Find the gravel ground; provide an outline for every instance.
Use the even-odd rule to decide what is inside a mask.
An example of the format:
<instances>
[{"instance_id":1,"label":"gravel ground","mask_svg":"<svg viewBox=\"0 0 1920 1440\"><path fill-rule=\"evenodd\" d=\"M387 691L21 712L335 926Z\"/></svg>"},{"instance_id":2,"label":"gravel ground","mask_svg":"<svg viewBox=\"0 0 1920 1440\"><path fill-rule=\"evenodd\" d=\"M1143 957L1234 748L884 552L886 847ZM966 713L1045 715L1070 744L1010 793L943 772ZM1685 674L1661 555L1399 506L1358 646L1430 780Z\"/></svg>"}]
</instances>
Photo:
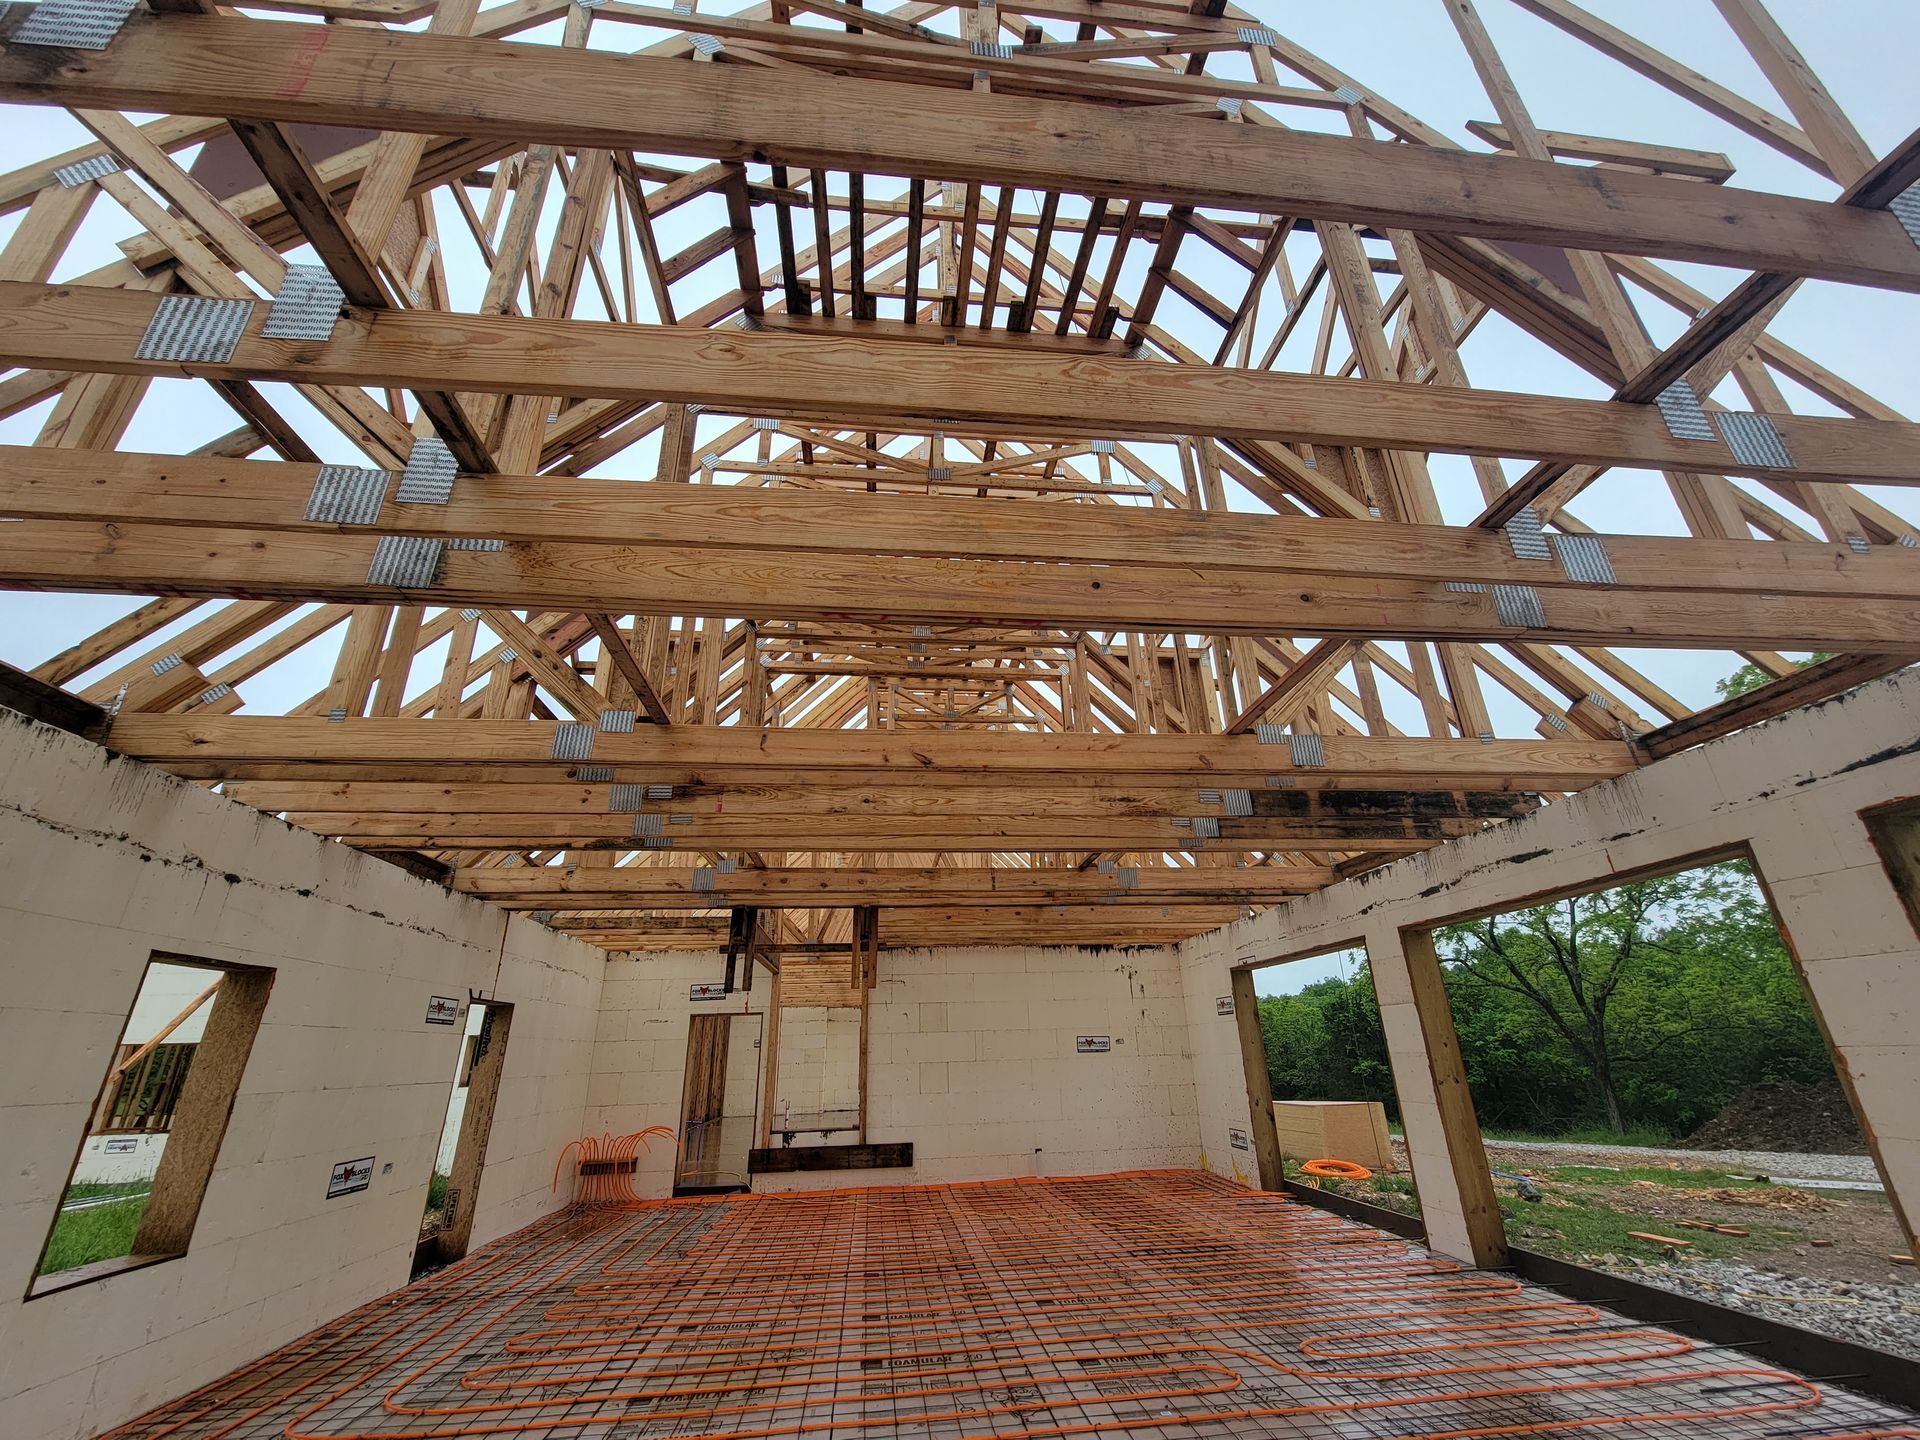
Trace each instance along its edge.
<instances>
[{"instance_id":1,"label":"gravel ground","mask_svg":"<svg viewBox=\"0 0 1920 1440\"><path fill-rule=\"evenodd\" d=\"M1877 1187L1880 1180L1870 1157L1859 1155L1832 1155L1753 1151L1713 1151L1618 1145L1564 1144L1486 1139L1488 1150L1552 1157L1551 1163L1615 1165L1646 1159L1665 1164L1715 1169L1741 1174L1765 1174L1778 1177L1869 1181Z\"/></svg>"},{"instance_id":2,"label":"gravel ground","mask_svg":"<svg viewBox=\"0 0 1920 1440\"><path fill-rule=\"evenodd\" d=\"M1612 1266L1637 1279L1678 1293L1809 1330L1920 1360L1920 1288L1803 1279L1727 1260L1700 1260L1678 1265Z\"/></svg>"}]
</instances>

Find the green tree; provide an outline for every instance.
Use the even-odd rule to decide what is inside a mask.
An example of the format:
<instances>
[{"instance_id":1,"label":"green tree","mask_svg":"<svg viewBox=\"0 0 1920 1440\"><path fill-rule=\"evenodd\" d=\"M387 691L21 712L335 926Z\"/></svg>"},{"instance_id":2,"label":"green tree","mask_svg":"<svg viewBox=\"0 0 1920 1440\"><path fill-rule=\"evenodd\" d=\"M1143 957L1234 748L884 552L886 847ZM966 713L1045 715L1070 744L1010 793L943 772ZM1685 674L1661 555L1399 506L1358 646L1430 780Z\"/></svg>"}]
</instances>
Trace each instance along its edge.
<instances>
[{"instance_id":1,"label":"green tree","mask_svg":"<svg viewBox=\"0 0 1920 1440\"><path fill-rule=\"evenodd\" d=\"M1690 1014L1650 1003L1641 979L1660 962L1676 956L1682 937L1675 927L1697 927L1708 913L1723 907L1741 882L1725 865L1647 880L1446 929L1437 938L1447 959L1485 986L1531 1003L1587 1070L1608 1129L1617 1135L1627 1127L1620 1100L1623 1067L1644 1065L1659 1047L1684 1041L1698 1028Z\"/></svg>"},{"instance_id":2,"label":"green tree","mask_svg":"<svg viewBox=\"0 0 1920 1440\"><path fill-rule=\"evenodd\" d=\"M1753 663L1748 663L1716 683L1716 690L1724 698L1731 699L1745 694L1771 681L1775 676ZM1802 668L1832 658L1831 652L1817 652L1796 663Z\"/></svg>"}]
</instances>

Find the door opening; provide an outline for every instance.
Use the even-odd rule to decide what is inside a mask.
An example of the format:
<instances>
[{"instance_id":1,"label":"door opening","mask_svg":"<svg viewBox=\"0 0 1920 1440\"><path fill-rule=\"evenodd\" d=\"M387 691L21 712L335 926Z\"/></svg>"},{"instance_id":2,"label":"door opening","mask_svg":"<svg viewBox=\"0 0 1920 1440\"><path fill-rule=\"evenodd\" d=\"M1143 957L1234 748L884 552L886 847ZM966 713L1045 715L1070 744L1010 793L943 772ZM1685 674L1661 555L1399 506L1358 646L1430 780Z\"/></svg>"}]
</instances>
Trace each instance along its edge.
<instances>
[{"instance_id":1,"label":"door opening","mask_svg":"<svg viewBox=\"0 0 1920 1440\"><path fill-rule=\"evenodd\" d=\"M513 1006L480 1000L469 1007L467 1030L461 1047L413 1264L414 1278L465 1256L472 1234L475 1198L484 1164L503 1067Z\"/></svg>"},{"instance_id":2,"label":"door opening","mask_svg":"<svg viewBox=\"0 0 1920 1440\"><path fill-rule=\"evenodd\" d=\"M681 1116L681 1139L673 1194L678 1195L745 1192L748 1188L747 1156L754 1142L760 1085L761 1015L740 1013L691 1016Z\"/></svg>"}]
</instances>

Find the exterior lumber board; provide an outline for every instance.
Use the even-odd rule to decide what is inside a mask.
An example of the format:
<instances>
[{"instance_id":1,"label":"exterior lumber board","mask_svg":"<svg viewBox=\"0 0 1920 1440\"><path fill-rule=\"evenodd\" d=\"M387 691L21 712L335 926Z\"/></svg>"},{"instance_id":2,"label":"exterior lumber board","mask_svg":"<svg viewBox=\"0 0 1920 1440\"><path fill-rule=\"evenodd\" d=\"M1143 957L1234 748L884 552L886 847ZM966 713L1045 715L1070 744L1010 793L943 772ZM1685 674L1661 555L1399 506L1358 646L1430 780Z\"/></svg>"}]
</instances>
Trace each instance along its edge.
<instances>
[{"instance_id":1,"label":"exterior lumber board","mask_svg":"<svg viewBox=\"0 0 1920 1440\"><path fill-rule=\"evenodd\" d=\"M1332 880L1329 866L1268 866L1229 870L1139 866L1126 881L1115 872L989 868L795 868L714 872L709 878L712 889L695 889L692 870L643 867L543 872L539 870L456 869L450 887L509 909L605 910L610 909L706 909L745 903L767 908L806 908L869 904L908 908L972 905L998 908L1092 900L1118 904L1231 904L1270 903L1320 888Z\"/></svg>"},{"instance_id":2,"label":"exterior lumber board","mask_svg":"<svg viewBox=\"0 0 1920 1440\"><path fill-rule=\"evenodd\" d=\"M518 45L491 39L342 27L265 25L223 16L134 17L106 51L64 64L13 48L0 57L0 101L174 113L240 113L254 118L666 153L1138 195L1143 199L1447 232L1800 274L1900 289L1920 289L1920 255L1892 216L1654 176L1151 114L1116 116L1106 107L751 67L689 66L675 61Z\"/></svg>"},{"instance_id":3,"label":"exterior lumber board","mask_svg":"<svg viewBox=\"0 0 1920 1440\"><path fill-rule=\"evenodd\" d=\"M0 585L12 588L365 603L408 603L666 615L775 615L832 622L849 619L1188 630L1206 634L1313 635L1746 649L1903 650L1920 634L1920 598L1859 598L1840 606L1823 596L1644 591L1636 604L1624 605L1603 586L1567 587L1540 597L1542 626L1508 624L1491 588L1452 589L1443 581L1228 571L1196 575L1140 565L990 561L902 556L839 557L768 551L738 557L713 549L661 550L602 544L510 544L495 552L447 551L431 587L411 588L366 580L377 541L367 534L330 534L25 520L9 525Z\"/></svg>"},{"instance_id":4,"label":"exterior lumber board","mask_svg":"<svg viewBox=\"0 0 1920 1440\"><path fill-rule=\"evenodd\" d=\"M147 292L0 282L0 353L17 365L96 372L514 393L537 373L546 394L693 403L745 415L857 413L862 422L983 423L1102 434L1195 434L1437 451L1789 479L1912 484L1920 474L1920 426L1888 421L1783 415L1771 418L1795 462L1788 467L1741 465L1721 441L1675 439L1654 406L1112 359L956 352L956 347L907 347L854 340L417 311L358 312L340 321L325 343L262 338L266 307L258 307L231 360L222 364L143 361L134 352L161 298Z\"/></svg>"},{"instance_id":5,"label":"exterior lumber board","mask_svg":"<svg viewBox=\"0 0 1920 1440\"><path fill-rule=\"evenodd\" d=\"M1368 789L1525 791L1577 789L1635 768L1625 741L1516 739L1480 740L1325 735L1325 766L1294 767L1288 745L1262 744L1255 736L1125 735L1072 732L978 736L934 731L906 733L744 729L728 726L675 726L596 734L590 763L612 768L615 782L636 779L678 784L761 783L797 775L865 777L862 783L911 785L997 777L1027 783L1078 785L1088 780L1158 776L1193 783L1264 783L1268 775L1297 777L1303 783L1356 782ZM350 718L339 723L301 717L121 715L112 732L111 746L122 754L203 776L272 770L291 778L310 765L413 769L430 777L437 767L471 765L509 768L529 779L566 780L575 763L553 758L554 725L518 720L467 720L444 726L403 719Z\"/></svg>"},{"instance_id":6,"label":"exterior lumber board","mask_svg":"<svg viewBox=\"0 0 1920 1440\"><path fill-rule=\"evenodd\" d=\"M1312 575L1373 575L1569 587L1579 584L1555 561L1520 559L1504 536L1478 529L1213 511L1081 505L1068 516L1028 506L983 507L970 499L769 490L756 487L664 485L543 475L464 475L444 506L407 506L388 498L374 524L379 533L495 537L518 543L603 543L657 550L768 551L857 557L932 553L981 560L1041 560ZM42 520L351 535L351 528L303 518L319 464L0 446L0 514ZM1920 596L1920 557L1903 547L1879 546L1862 555L1843 545L1609 534L1601 537L1619 588L1899 598Z\"/></svg>"}]
</instances>

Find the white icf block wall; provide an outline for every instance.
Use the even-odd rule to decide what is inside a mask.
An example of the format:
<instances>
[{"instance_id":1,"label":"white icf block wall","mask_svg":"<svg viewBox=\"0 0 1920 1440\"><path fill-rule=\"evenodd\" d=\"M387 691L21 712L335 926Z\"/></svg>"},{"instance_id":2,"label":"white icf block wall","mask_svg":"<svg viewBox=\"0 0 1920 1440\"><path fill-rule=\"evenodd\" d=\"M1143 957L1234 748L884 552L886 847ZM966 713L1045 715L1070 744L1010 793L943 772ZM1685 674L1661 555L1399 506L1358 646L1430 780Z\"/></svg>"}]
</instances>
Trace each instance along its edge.
<instances>
[{"instance_id":1,"label":"white icf block wall","mask_svg":"<svg viewBox=\"0 0 1920 1440\"><path fill-rule=\"evenodd\" d=\"M883 951L869 1010L868 1140L913 1142L915 1163L908 1169L757 1176L755 1191L1192 1167L1200 1161L1186 1002L1176 953L1170 946L1121 950L1039 946ZM763 970L753 992L721 1002L689 1000L692 984L719 979L724 961L715 952L616 958L609 962L590 1090L589 1130L617 1134L678 1121L691 1013L766 1006L772 989ZM671 1157L659 1147L643 1160L637 1186L644 1194L666 1194L671 1186ZM1081 1036L1105 1038L1110 1048L1082 1054L1076 1043ZM1229 1020L1224 1043L1235 1044Z\"/></svg>"},{"instance_id":2,"label":"white icf block wall","mask_svg":"<svg viewBox=\"0 0 1920 1440\"><path fill-rule=\"evenodd\" d=\"M1401 949L1400 932L1521 906L1547 894L1603 888L1621 878L1747 849L1778 913L1840 1067L1874 1137L1882 1172L1911 1224L1920 1214L1920 940L1859 813L1920 794L1920 673L1910 671L1634 771L1517 820L1447 843L1187 942L1182 946L1195 1035L1211 1024L1205 995L1227 993L1231 967L1367 945L1416 1179L1434 1246L1458 1255L1465 1235ZM1200 1122L1214 1169L1230 1168L1211 1137L1247 1122L1247 1098L1235 1051L1195 1040Z\"/></svg>"},{"instance_id":3,"label":"white icf block wall","mask_svg":"<svg viewBox=\"0 0 1920 1440\"><path fill-rule=\"evenodd\" d=\"M463 1028L425 1023L429 998L481 992L515 1006L499 1102L476 1206L475 1245L519 1227L568 1200L548 1190L558 1150L581 1131L602 961L599 951L416 878L159 771L0 710L0 1132L7 1136L7 1164L0 1171L0 1261L13 1298L0 1304L0 1431L55 1440L95 1434L406 1282ZM149 957L155 952L273 969L274 984L186 1256L23 1300ZM333 1163L371 1155L377 1163L366 1192L326 1199Z\"/></svg>"}]
</instances>

